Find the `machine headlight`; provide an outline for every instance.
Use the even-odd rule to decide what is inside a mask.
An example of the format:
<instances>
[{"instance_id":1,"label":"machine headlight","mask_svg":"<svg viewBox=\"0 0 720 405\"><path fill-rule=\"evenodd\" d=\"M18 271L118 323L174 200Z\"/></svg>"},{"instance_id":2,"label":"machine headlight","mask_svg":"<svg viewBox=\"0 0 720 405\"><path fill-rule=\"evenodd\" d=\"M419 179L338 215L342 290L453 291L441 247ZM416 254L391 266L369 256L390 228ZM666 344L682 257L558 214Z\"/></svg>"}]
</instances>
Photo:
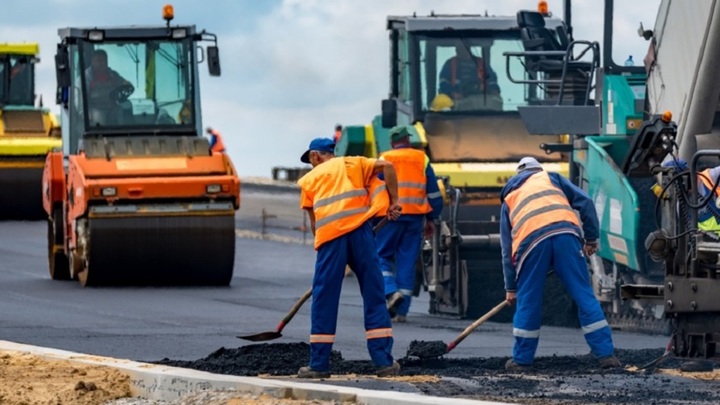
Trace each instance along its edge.
<instances>
[{"instance_id":1,"label":"machine headlight","mask_svg":"<svg viewBox=\"0 0 720 405\"><path fill-rule=\"evenodd\" d=\"M187 37L187 30L184 28L177 28L172 30L172 38L175 39L182 39Z\"/></svg>"},{"instance_id":2,"label":"machine headlight","mask_svg":"<svg viewBox=\"0 0 720 405\"><path fill-rule=\"evenodd\" d=\"M209 193L219 193L221 190L221 185L217 184L206 185L206 192Z\"/></svg>"},{"instance_id":3,"label":"machine headlight","mask_svg":"<svg viewBox=\"0 0 720 405\"><path fill-rule=\"evenodd\" d=\"M104 31L100 30L92 30L88 32L88 40L90 41L99 42L104 40Z\"/></svg>"},{"instance_id":4,"label":"machine headlight","mask_svg":"<svg viewBox=\"0 0 720 405\"><path fill-rule=\"evenodd\" d=\"M117 193L117 191L115 187L105 187L101 189L102 196L107 197L115 196Z\"/></svg>"}]
</instances>

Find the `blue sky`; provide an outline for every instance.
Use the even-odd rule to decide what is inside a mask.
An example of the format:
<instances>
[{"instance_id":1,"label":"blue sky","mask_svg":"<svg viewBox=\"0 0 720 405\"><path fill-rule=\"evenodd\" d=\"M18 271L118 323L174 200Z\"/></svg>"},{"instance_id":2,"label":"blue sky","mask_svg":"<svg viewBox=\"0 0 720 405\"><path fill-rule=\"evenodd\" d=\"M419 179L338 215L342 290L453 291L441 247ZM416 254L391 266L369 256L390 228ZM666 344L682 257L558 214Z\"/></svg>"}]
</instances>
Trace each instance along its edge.
<instances>
[{"instance_id":1,"label":"blue sky","mask_svg":"<svg viewBox=\"0 0 720 405\"><path fill-rule=\"evenodd\" d=\"M270 176L272 166L300 166L299 157L311 139L318 136L331 136L335 124L366 124L379 112L380 102L388 93L386 16L391 15L446 13L513 15L519 9L535 9L537 1L529 0L434 0L174 0L175 24L191 24L217 34L223 73L218 79L209 77L205 66L201 67L203 124L220 130L240 176ZM37 71L37 93L43 97L45 106L58 113L59 109L54 103L55 78L53 60L58 28L67 26L134 25L162 24L161 9L168 1L144 0L2 0L4 10L0 15L0 42L40 42L41 61ZM653 28L659 0L617 1L616 6L615 48L616 62L622 63L630 53L639 65L649 45L636 34L640 21L647 28ZM576 39L602 40L602 0L575 0L573 11L573 22ZM548 0L550 10L562 17L562 0Z\"/></svg>"}]
</instances>

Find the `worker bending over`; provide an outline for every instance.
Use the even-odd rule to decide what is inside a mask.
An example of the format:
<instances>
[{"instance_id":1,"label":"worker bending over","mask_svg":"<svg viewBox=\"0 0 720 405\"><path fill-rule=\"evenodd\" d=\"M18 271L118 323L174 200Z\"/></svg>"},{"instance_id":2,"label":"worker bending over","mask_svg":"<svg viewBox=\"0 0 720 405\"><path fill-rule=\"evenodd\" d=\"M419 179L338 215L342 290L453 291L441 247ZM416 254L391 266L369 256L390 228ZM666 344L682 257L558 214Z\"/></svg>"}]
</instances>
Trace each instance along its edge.
<instances>
[{"instance_id":1,"label":"worker bending over","mask_svg":"<svg viewBox=\"0 0 720 405\"><path fill-rule=\"evenodd\" d=\"M599 223L593 202L587 194L559 174L545 172L537 160L528 156L519 162L516 175L509 180L501 192L502 203L500 221L501 243L507 302L518 304L513 321L513 333L515 340L512 358L506 364L506 370L521 370L532 365L539 340L543 291L548 270L553 269L578 307L579 320L586 341L602 368L620 367L620 361L613 355L614 349L609 326L591 287L585 255L590 256L597 251ZM582 232L580 222L574 210L578 210L582 221Z\"/></svg>"},{"instance_id":2,"label":"worker bending over","mask_svg":"<svg viewBox=\"0 0 720 405\"><path fill-rule=\"evenodd\" d=\"M434 233L434 221L439 218L443 206L443 202L435 174L425 153L421 150L412 148L410 142L410 133L407 126L399 126L392 129L390 133L392 149L380 155L380 159L391 162L397 171L399 201L403 215L396 221L388 224L376 233L376 240L382 273L385 281L385 291L388 310L394 322L406 322L415 283L415 268L423 240L423 229L428 237Z\"/></svg>"},{"instance_id":3,"label":"worker bending over","mask_svg":"<svg viewBox=\"0 0 720 405\"><path fill-rule=\"evenodd\" d=\"M393 339L391 322L386 307L382 277L380 271L372 226L369 221L380 211L386 211L389 219L398 220L400 213L396 174L392 164L386 161L359 157L334 157L335 144L332 139L317 138L310 143L309 148L301 157L301 162L311 164L313 169L298 181L301 191L301 208L308 211L317 253L312 290L310 353L310 365L299 369L298 378L326 378L330 376L330 356L335 337L339 302L345 267L349 264L355 273L359 284L363 302L367 347L379 377L399 374L400 365L394 361L392 354ZM377 177L381 171L384 175L385 183Z\"/></svg>"}]
</instances>

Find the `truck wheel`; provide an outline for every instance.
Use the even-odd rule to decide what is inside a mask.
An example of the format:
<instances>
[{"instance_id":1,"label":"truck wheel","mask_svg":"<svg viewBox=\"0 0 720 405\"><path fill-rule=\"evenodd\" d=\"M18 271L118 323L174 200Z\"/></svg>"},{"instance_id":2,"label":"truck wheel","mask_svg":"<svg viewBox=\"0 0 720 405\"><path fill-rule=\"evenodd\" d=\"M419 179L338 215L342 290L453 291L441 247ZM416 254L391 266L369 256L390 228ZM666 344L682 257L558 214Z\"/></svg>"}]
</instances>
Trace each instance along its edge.
<instances>
[{"instance_id":1,"label":"truck wheel","mask_svg":"<svg viewBox=\"0 0 720 405\"><path fill-rule=\"evenodd\" d=\"M48 220L48 259L50 276L54 280L70 280L69 263L67 255L62 251L58 249L64 245L63 228L62 217L63 219L62 211L57 207L53 212L52 218Z\"/></svg>"}]
</instances>

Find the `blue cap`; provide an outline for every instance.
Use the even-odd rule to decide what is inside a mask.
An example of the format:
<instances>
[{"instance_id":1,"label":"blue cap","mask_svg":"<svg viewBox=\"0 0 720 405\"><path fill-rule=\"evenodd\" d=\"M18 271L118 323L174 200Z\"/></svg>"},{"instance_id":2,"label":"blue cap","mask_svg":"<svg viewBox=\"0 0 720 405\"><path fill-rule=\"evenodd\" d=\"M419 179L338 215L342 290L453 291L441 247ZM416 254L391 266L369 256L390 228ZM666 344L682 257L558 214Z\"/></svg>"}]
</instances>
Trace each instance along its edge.
<instances>
[{"instance_id":1,"label":"blue cap","mask_svg":"<svg viewBox=\"0 0 720 405\"><path fill-rule=\"evenodd\" d=\"M688 170L688 166L686 161L682 159L672 159L662 164L663 167L673 168L676 170L683 171Z\"/></svg>"},{"instance_id":2,"label":"blue cap","mask_svg":"<svg viewBox=\"0 0 720 405\"><path fill-rule=\"evenodd\" d=\"M328 138L314 138L310 143L308 149L301 157L301 162L306 163L310 163L309 159L309 155L310 151L318 151L323 152L334 153L335 147L335 143L332 139Z\"/></svg>"}]
</instances>

